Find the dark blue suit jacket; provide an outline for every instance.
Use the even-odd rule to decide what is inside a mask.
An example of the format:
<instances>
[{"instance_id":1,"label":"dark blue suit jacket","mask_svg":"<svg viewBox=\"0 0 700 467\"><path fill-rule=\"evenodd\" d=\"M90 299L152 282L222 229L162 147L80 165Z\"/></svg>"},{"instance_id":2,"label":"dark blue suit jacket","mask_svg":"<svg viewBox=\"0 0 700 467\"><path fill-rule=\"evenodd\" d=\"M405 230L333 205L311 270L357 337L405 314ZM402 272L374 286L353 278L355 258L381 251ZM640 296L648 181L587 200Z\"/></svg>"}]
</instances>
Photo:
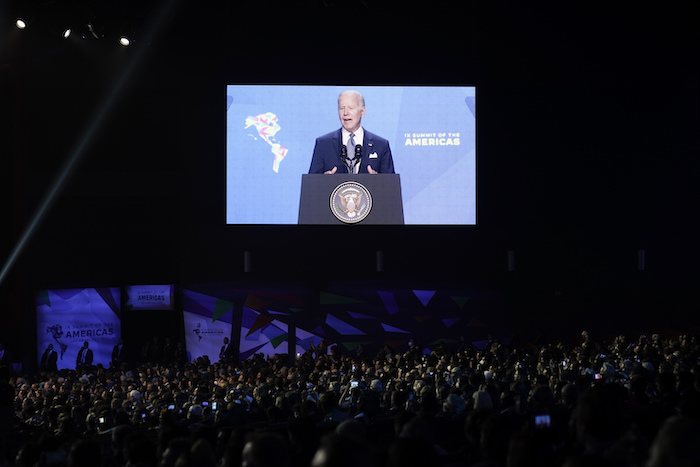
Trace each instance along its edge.
<instances>
[{"instance_id":1,"label":"dark blue suit jacket","mask_svg":"<svg viewBox=\"0 0 700 467\"><path fill-rule=\"evenodd\" d=\"M323 173L337 167L337 173L349 173L340 156L342 144L342 129L332 132L317 138L309 172L310 174ZM372 169L380 173L394 173L393 159L388 141L381 137L364 129L362 156L359 173L368 173L367 165L371 165Z\"/></svg>"}]
</instances>

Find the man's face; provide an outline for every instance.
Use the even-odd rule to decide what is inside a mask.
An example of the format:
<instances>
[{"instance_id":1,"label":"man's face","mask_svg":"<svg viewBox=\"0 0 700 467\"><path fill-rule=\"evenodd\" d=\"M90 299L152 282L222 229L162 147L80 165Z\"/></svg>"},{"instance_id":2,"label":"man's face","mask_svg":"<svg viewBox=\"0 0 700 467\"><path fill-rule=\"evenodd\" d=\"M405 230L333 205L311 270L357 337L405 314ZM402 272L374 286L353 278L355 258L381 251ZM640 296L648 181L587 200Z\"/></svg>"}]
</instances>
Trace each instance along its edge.
<instances>
[{"instance_id":1,"label":"man's face","mask_svg":"<svg viewBox=\"0 0 700 467\"><path fill-rule=\"evenodd\" d=\"M365 109L362 105L357 95L351 94L342 94L338 100L338 111L340 120L343 127L348 131L352 133L358 130L361 125L361 120L365 113Z\"/></svg>"}]
</instances>

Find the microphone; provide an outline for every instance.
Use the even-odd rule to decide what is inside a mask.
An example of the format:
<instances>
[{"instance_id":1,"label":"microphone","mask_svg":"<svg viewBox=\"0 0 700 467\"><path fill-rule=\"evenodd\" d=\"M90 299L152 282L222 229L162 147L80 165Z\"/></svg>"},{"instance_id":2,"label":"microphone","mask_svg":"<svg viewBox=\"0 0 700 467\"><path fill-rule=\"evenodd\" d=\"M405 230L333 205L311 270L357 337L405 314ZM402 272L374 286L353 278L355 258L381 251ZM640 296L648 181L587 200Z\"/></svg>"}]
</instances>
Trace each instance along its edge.
<instances>
[{"instance_id":1,"label":"microphone","mask_svg":"<svg viewBox=\"0 0 700 467\"><path fill-rule=\"evenodd\" d=\"M347 167L349 168L349 173L355 173L355 167L356 167L360 164L362 157L362 146L358 144L356 145L355 146L355 154L354 159L350 160L351 166Z\"/></svg>"},{"instance_id":2,"label":"microphone","mask_svg":"<svg viewBox=\"0 0 700 467\"><path fill-rule=\"evenodd\" d=\"M347 146L345 145L341 145L341 152L340 157L343 163L347 169L348 173L352 173L353 172L352 168L351 161L348 156L347 150Z\"/></svg>"},{"instance_id":3,"label":"microphone","mask_svg":"<svg viewBox=\"0 0 700 467\"><path fill-rule=\"evenodd\" d=\"M362 156L362 146L358 144L359 145L355 145L355 150L354 159L349 159L347 151L347 146L342 144L341 148L341 152L340 157L347 169L349 174L355 173L354 167L360 163Z\"/></svg>"}]
</instances>

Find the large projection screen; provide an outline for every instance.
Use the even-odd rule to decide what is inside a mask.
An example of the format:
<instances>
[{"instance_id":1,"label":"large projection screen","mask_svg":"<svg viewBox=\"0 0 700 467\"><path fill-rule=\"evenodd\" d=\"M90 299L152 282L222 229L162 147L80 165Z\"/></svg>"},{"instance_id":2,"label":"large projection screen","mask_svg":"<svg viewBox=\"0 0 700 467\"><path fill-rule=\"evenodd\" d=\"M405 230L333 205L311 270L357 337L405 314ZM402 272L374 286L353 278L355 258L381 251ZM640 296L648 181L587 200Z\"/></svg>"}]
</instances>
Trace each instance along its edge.
<instances>
[{"instance_id":1,"label":"large projection screen","mask_svg":"<svg viewBox=\"0 0 700 467\"><path fill-rule=\"evenodd\" d=\"M476 89L472 86L303 86L281 85L227 85L227 127L226 224L296 224L298 220L301 175L308 174L316 138L341 128L337 105L338 94L347 89L356 90L364 96L366 112L362 122L363 129L388 139L391 148L396 173L400 174L405 224L422 225L476 225Z\"/></svg>"}]
</instances>

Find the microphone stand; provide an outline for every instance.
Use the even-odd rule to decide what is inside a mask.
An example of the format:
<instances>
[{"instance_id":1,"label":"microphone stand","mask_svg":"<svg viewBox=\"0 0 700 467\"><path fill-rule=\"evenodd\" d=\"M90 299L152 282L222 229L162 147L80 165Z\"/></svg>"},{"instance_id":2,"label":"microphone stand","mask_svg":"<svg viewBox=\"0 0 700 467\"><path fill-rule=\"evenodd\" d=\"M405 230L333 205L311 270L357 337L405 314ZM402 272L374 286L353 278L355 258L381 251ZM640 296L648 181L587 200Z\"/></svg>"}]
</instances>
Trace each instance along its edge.
<instances>
[{"instance_id":1,"label":"microphone stand","mask_svg":"<svg viewBox=\"0 0 700 467\"><path fill-rule=\"evenodd\" d=\"M355 174L355 167L361 162L362 156L361 152L363 147L359 144L355 146L355 159L350 159L347 154L347 148L344 144L341 148L341 153L340 157L347 169L350 174Z\"/></svg>"}]
</instances>

